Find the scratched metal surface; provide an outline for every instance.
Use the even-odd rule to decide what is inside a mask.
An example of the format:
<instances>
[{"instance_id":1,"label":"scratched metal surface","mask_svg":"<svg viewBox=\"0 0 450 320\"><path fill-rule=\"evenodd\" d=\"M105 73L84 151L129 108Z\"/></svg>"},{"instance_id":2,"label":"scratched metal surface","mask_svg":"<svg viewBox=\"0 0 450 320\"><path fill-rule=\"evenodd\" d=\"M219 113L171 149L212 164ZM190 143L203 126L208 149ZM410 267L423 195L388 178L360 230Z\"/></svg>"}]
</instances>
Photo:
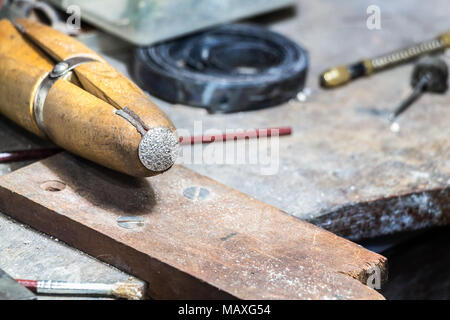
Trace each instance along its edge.
<instances>
[{"instance_id":1,"label":"scratched metal surface","mask_svg":"<svg viewBox=\"0 0 450 320\"><path fill-rule=\"evenodd\" d=\"M449 28L450 3L444 0L420 1L367 1L355 0L342 2L322 1L300 1L296 12L278 14L261 20L271 28L284 34L305 46L310 53L311 65L307 86L313 91L306 103L294 101L279 107L261 111L228 115L209 115L201 110L180 106L170 106L160 101L160 105L170 116L178 127L193 130L194 120L203 120L203 129L245 128L290 125L294 126L294 136L280 138L280 164L278 174L271 176L261 176L259 167L246 165L187 165L192 169L304 219L326 217L322 225L327 226L327 213L335 211L345 205L393 196L415 190L448 189L450 183L449 130L450 115L449 96L425 95L400 120L401 130L397 135L390 133L385 120L374 115L371 109L392 109L408 91L411 66L405 66L364 79L334 91L323 91L317 88L317 76L324 68L337 64L351 62L361 57L379 54L422 39L427 39ZM102 279L114 281L126 279L126 275L89 257L83 256L80 252L56 242L41 234L26 228L0 215L0 267L14 276L33 277L52 277L62 280L70 276L73 270L90 270L81 274L82 280L91 281ZM3 150L27 148L43 143L30 137L21 130L2 120L0 127L0 145ZM366 8L374 3L381 7L382 29L369 31L366 27ZM110 61L124 73L130 54L116 54ZM422 197L413 208L419 203L425 218L433 216L433 212L444 212L428 209L436 207ZM0 167L2 175L26 163ZM387 218L387 226L403 226ZM364 235L355 230L354 237ZM370 217L370 210L361 218ZM15 135L10 134L9 130L15 130ZM408 215L404 221L408 227ZM378 229L385 232L393 229Z\"/></svg>"},{"instance_id":2,"label":"scratched metal surface","mask_svg":"<svg viewBox=\"0 0 450 320\"><path fill-rule=\"evenodd\" d=\"M256 156L257 165L247 163L249 155L256 155L258 146L241 143L214 144L194 149L183 147L179 163L281 209L297 217L310 221L335 233L356 240L423 228L434 225L447 224L450 211L450 107L450 91L443 95L425 94L399 119L400 131L395 133L390 130L387 115L411 90L409 83L413 65L409 64L374 75L334 90L318 89L318 74L327 67L354 62L364 57L372 57L430 38L450 29L450 23L446 14L450 8L450 2L434 0L432 6L416 1L399 1L394 4L386 1L357 1L340 4L330 1L300 2L296 9L254 20L290 37L307 48L311 59L311 66L307 86L311 93L305 102L294 100L281 106L265 110L224 115L211 115L203 110L180 105L170 105L155 98L164 111L170 116L182 135L200 133L207 130L215 130L259 128L291 125L295 134L279 139L279 145L272 145L268 154L273 160L274 166L264 165L264 157ZM371 5L378 5L381 15L381 30L369 30L366 25L367 9ZM131 60L129 51L109 57L109 61L126 74ZM245 151L247 159L240 163L227 163L226 156L235 156L238 148ZM450 51L441 56L450 64ZM261 149L266 150L267 146L261 144Z\"/></svg>"},{"instance_id":3,"label":"scratched metal surface","mask_svg":"<svg viewBox=\"0 0 450 320\"><path fill-rule=\"evenodd\" d=\"M79 6L82 14L82 18L120 38L124 38L137 45L147 45L226 22L233 21L240 18L271 11L292 4L294 0L186 0L182 1L160 0L127 0L117 1L105 11L105 3L101 1L79 0L48 0L65 9L74 5ZM190 14L185 13L190 10Z\"/></svg>"}]
</instances>

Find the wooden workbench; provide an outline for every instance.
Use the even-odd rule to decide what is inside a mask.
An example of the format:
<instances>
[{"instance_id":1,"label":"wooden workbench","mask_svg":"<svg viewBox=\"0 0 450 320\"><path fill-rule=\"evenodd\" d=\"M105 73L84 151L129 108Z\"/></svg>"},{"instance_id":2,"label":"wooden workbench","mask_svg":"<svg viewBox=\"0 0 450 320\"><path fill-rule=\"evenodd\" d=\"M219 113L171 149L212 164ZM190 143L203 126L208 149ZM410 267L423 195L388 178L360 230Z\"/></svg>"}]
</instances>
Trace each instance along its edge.
<instances>
[{"instance_id":1,"label":"wooden workbench","mask_svg":"<svg viewBox=\"0 0 450 320\"><path fill-rule=\"evenodd\" d=\"M293 101L277 108L229 115L210 115L202 110L181 106L172 106L160 101L160 105L171 117L177 127L193 131L194 120L202 121L203 129L251 128L292 125L295 130L293 136L280 138L279 171L274 175L261 175L261 167L248 165L207 165L185 164L189 168L276 207L292 215L308 220L339 234L354 239L369 237L445 223L449 212L450 155L449 126L450 122L449 95L424 95L400 120L401 131L396 134L392 133L386 120L373 110L392 109L409 90L409 77L412 65L403 66L348 85L332 91L323 91L317 87L317 75L327 67L383 53L413 42L431 38L450 27L447 14L450 10L449 1L437 0L425 3L418 1L348 1L341 3L330 1L300 1L296 12L286 11L258 20L304 45L309 51L311 66L307 86L313 91L306 102ZM0 267L14 276L65 279L75 274L79 280L123 280L126 275L99 262L76 251L0 216L0 227L5 239L0 242L0 255L8 259L0 259ZM3 130L14 133L14 140L0 142L9 149L29 147L43 144L4 120ZM381 8L382 30L368 30L366 26L366 8L374 4ZM125 73L130 55L117 53L109 60ZM76 270L91 270L88 272L72 272ZM29 260L37 262L30 266ZM3 166L5 173L10 168Z\"/></svg>"}]
</instances>

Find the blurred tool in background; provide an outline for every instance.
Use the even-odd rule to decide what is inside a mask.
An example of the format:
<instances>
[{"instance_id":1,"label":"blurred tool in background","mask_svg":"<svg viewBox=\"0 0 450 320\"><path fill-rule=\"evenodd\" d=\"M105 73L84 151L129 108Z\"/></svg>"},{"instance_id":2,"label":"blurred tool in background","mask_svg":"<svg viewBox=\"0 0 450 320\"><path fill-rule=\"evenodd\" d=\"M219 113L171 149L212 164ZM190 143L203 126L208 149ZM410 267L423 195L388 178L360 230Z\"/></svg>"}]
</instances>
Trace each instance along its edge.
<instances>
[{"instance_id":1,"label":"blurred tool in background","mask_svg":"<svg viewBox=\"0 0 450 320\"><path fill-rule=\"evenodd\" d=\"M259 137L268 138L274 136L282 136L289 135L293 132L291 127L281 127L277 128L256 129L250 130L229 132L220 134L180 137L178 142L182 145L205 144L215 142L222 142L248 139L261 138ZM9 151L0 152L0 163L8 163L20 161L36 160L48 157L64 150L56 147L54 148L47 148Z\"/></svg>"},{"instance_id":2,"label":"blurred tool in background","mask_svg":"<svg viewBox=\"0 0 450 320\"><path fill-rule=\"evenodd\" d=\"M137 48L133 71L137 82L151 94L169 102L205 108L210 112L233 112L260 109L281 104L295 97L303 88L307 76L308 62L306 51L294 42L279 34L254 25L230 24L201 33L149 47Z\"/></svg>"},{"instance_id":3,"label":"blurred tool in background","mask_svg":"<svg viewBox=\"0 0 450 320\"><path fill-rule=\"evenodd\" d=\"M440 93L441 94L446 92L448 87L448 67L445 61L435 57L426 56L419 60L414 69L411 76L411 85L413 89L412 93L393 111L389 118L393 122L398 116L409 108L413 102L419 98L424 92Z\"/></svg>"},{"instance_id":4,"label":"blurred tool in background","mask_svg":"<svg viewBox=\"0 0 450 320\"><path fill-rule=\"evenodd\" d=\"M37 294L48 295L67 295L87 297L88 296L101 296L118 298L132 300L140 300L144 298L144 292L145 288L142 284L130 282L120 282L111 284L101 283L75 283L62 281L44 280L15 279L17 282L26 288Z\"/></svg>"},{"instance_id":5,"label":"blurred tool in background","mask_svg":"<svg viewBox=\"0 0 450 320\"><path fill-rule=\"evenodd\" d=\"M408 62L424 55L438 52L450 47L450 31L448 31L435 38L400 50L371 59L365 59L356 63L346 66L337 66L327 70L319 76L319 81L320 85L325 88L331 88L336 87L363 76L368 76L376 72L404 63Z\"/></svg>"}]
</instances>

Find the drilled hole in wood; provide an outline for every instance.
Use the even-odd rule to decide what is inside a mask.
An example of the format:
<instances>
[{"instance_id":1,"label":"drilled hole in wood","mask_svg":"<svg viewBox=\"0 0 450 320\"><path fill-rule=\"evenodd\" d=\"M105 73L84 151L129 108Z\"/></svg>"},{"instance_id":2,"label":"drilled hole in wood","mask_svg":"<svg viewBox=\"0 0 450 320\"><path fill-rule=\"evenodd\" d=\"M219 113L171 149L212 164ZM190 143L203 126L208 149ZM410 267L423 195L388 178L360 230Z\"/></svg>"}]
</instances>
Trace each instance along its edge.
<instances>
[{"instance_id":1,"label":"drilled hole in wood","mask_svg":"<svg viewBox=\"0 0 450 320\"><path fill-rule=\"evenodd\" d=\"M65 189L66 185L65 183L55 180L51 180L43 183L39 186L43 189L50 192L57 192L62 190Z\"/></svg>"}]
</instances>

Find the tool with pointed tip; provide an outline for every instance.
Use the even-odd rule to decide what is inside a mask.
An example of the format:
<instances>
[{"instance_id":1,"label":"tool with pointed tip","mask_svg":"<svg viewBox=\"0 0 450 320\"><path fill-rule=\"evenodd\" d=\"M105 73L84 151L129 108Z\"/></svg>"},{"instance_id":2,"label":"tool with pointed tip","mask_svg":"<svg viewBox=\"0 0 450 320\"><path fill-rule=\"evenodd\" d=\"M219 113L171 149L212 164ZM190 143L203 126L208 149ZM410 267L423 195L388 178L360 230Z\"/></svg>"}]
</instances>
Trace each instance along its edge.
<instances>
[{"instance_id":1,"label":"tool with pointed tip","mask_svg":"<svg viewBox=\"0 0 450 320\"><path fill-rule=\"evenodd\" d=\"M409 108L413 102L417 100L423 92L445 93L448 87L448 68L446 62L438 58L426 56L419 61L414 68L411 79L411 85L413 89L412 93L389 115L389 120L394 121L398 116Z\"/></svg>"},{"instance_id":2,"label":"tool with pointed tip","mask_svg":"<svg viewBox=\"0 0 450 320\"><path fill-rule=\"evenodd\" d=\"M450 30L433 39L419 43L410 47L392 52L372 59L364 59L348 66L337 66L329 69L322 73L319 78L320 85L325 88L331 88L339 86L361 77L364 76L368 76L376 72L384 70L391 67L411 61L424 55L434 53L450 47Z\"/></svg>"},{"instance_id":3,"label":"tool with pointed tip","mask_svg":"<svg viewBox=\"0 0 450 320\"><path fill-rule=\"evenodd\" d=\"M49 139L59 146L75 154L114 170L133 176L152 176L168 170L174 163L177 155L178 139L175 128L169 119L148 97L139 87L111 66L101 57L76 40L49 27L26 19L17 19L14 24L5 19L0 21L0 113L40 137Z\"/></svg>"}]
</instances>

